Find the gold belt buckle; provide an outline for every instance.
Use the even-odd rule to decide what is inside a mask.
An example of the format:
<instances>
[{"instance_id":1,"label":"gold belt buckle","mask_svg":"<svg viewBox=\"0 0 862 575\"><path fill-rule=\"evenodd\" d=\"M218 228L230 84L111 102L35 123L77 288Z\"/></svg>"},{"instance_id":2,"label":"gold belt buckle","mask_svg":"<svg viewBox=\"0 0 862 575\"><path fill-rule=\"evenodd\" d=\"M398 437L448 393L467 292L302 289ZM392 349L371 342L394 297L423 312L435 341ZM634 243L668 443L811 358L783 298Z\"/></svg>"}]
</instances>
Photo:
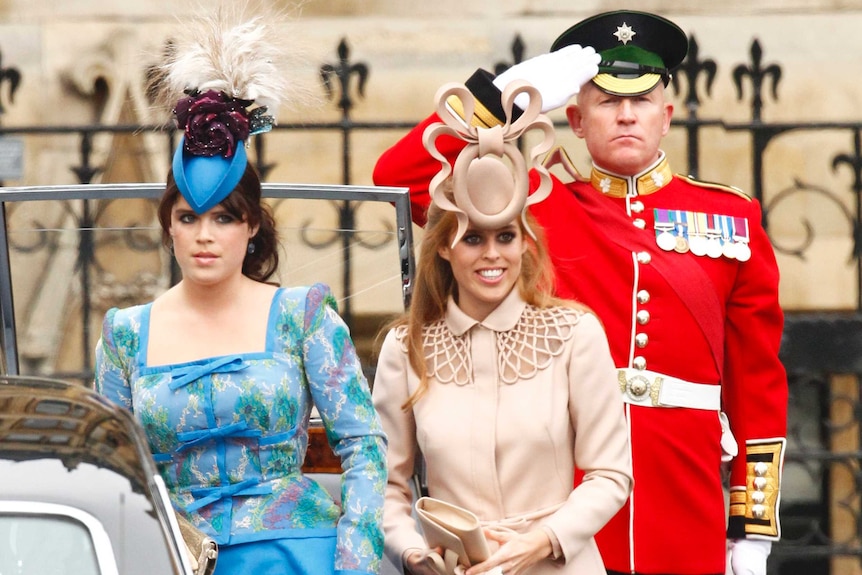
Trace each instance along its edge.
<instances>
[{"instance_id":1,"label":"gold belt buckle","mask_svg":"<svg viewBox=\"0 0 862 575\"><path fill-rule=\"evenodd\" d=\"M641 374L636 374L628 377L624 370L618 370L618 376L621 392L627 394L634 399L639 401L648 394L650 399L651 405L655 407L660 405L659 398L663 378L657 375L652 381L648 376Z\"/></svg>"}]
</instances>

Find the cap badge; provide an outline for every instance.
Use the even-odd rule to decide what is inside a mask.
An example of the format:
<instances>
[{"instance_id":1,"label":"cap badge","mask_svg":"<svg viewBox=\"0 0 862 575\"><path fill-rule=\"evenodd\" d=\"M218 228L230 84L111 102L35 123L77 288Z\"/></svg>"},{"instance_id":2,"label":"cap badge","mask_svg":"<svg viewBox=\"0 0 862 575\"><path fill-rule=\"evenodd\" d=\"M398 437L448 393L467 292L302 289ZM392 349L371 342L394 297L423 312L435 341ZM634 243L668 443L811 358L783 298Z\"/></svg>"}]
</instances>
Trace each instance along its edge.
<instances>
[{"instance_id":1,"label":"cap badge","mask_svg":"<svg viewBox=\"0 0 862 575\"><path fill-rule=\"evenodd\" d=\"M630 26L629 27L624 21L622 25L617 27L617 31L613 35L617 37L617 39L625 45L630 41L631 41L636 34Z\"/></svg>"}]
</instances>

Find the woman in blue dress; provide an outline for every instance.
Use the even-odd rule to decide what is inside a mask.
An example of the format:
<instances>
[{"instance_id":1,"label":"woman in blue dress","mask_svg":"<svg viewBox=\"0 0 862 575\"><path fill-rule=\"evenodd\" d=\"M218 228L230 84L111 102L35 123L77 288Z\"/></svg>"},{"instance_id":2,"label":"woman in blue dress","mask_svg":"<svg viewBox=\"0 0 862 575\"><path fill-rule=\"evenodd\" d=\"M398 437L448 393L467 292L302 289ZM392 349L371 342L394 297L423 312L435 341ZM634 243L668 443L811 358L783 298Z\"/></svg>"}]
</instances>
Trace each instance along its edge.
<instances>
[{"instance_id":1,"label":"woman in blue dress","mask_svg":"<svg viewBox=\"0 0 862 575\"><path fill-rule=\"evenodd\" d=\"M245 156L245 142L263 113L246 110L253 101L226 84L192 92L178 102L174 110L183 133L158 211L164 239L182 271L182 280L149 304L107 311L96 353L96 388L110 400L131 410L143 427L176 510L220 545L215 574L249 573L354 575L379 572L383 550L382 507L386 478L386 440L346 326L337 313L334 299L326 286L282 288L268 282L278 264L278 239L272 215L261 199L260 180ZM301 470L307 448L309 419L313 406L320 413L330 446L342 461L341 505Z\"/></svg>"}]
</instances>

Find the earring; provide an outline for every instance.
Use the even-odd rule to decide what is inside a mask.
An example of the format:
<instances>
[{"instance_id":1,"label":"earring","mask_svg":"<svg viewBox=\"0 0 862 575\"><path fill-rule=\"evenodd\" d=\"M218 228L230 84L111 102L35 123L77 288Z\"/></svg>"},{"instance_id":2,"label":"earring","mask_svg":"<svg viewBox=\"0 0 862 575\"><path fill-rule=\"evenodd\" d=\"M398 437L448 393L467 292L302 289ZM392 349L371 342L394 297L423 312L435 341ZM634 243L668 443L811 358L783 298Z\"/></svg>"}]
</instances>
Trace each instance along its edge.
<instances>
[{"instance_id":1,"label":"earring","mask_svg":"<svg viewBox=\"0 0 862 575\"><path fill-rule=\"evenodd\" d=\"M255 245L251 240L248 244L247 251L248 254L253 254L255 251Z\"/></svg>"}]
</instances>

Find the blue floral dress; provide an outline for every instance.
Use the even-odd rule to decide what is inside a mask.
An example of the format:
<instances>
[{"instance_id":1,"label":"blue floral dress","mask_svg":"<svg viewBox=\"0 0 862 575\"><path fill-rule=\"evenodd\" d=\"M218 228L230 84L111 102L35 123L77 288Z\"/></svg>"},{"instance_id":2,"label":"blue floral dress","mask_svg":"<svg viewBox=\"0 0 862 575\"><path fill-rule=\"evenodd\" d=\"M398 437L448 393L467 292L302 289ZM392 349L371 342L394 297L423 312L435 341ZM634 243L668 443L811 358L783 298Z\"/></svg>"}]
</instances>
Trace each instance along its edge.
<instances>
[{"instance_id":1,"label":"blue floral dress","mask_svg":"<svg viewBox=\"0 0 862 575\"><path fill-rule=\"evenodd\" d=\"M286 567L284 572L354 574L379 572L383 548L382 519L383 495L387 477L385 457L386 440L346 326L337 313L333 297L325 285L277 290L269 314L265 351L209 358L180 364L149 366L146 359L151 304L107 311L96 353L96 389L110 400L131 410L143 427L175 507L226 550L256 542L275 541L290 553L315 556L311 549L331 549L327 557L316 557L313 565ZM309 417L315 405L325 425L328 441L342 461L341 508L323 487L300 471L307 450Z\"/></svg>"}]
</instances>

